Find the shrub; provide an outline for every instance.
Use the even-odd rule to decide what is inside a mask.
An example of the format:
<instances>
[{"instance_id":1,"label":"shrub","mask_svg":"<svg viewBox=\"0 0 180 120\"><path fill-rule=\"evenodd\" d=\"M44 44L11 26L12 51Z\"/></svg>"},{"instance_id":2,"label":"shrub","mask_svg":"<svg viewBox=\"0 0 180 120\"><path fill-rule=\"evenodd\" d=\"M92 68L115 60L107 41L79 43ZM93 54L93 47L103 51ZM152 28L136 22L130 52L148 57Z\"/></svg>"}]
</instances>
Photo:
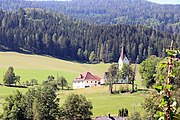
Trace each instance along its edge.
<instances>
[{"instance_id":1,"label":"shrub","mask_svg":"<svg viewBox=\"0 0 180 120\"><path fill-rule=\"evenodd\" d=\"M142 120L142 118L139 112L135 111L132 113L131 112L130 118L129 116L128 120Z\"/></svg>"},{"instance_id":2,"label":"shrub","mask_svg":"<svg viewBox=\"0 0 180 120\"><path fill-rule=\"evenodd\" d=\"M128 109L126 108L121 108L123 109L119 109L118 116L123 117L127 117L128 115Z\"/></svg>"}]
</instances>

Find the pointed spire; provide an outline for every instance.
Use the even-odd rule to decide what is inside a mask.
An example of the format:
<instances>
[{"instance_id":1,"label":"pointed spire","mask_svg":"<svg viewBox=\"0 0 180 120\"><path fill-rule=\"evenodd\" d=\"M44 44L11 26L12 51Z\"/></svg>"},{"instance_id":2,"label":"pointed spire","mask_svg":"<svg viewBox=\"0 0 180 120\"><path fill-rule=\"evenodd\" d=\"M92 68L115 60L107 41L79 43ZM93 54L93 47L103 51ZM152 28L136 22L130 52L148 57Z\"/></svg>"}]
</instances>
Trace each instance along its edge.
<instances>
[{"instance_id":1,"label":"pointed spire","mask_svg":"<svg viewBox=\"0 0 180 120\"><path fill-rule=\"evenodd\" d=\"M123 59L124 59L124 46L122 46L120 58Z\"/></svg>"}]
</instances>

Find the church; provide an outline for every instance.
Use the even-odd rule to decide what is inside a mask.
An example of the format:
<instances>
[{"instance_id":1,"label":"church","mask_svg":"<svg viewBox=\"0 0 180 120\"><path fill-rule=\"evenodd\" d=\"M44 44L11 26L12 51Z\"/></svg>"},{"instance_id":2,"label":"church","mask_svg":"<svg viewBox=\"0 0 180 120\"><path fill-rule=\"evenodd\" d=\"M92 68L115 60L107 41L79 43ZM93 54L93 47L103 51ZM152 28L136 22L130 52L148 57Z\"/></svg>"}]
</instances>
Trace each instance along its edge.
<instances>
[{"instance_id":1,"label":"church","mask_svg":"<svg viewBox=\"0 0 180 120\"><path fill-rule=\"evenodd\" d=\"M130 62L129 61L126 55L125 54L124 47L122 47L120 56L118 62L118 69L121 70L122 69L124 64L128 64L128 66ZM105 72L104 75L103 79L101 79L101 84L105 84L107 81L108 76L108 72ZM125 83L129 83L128 79L128 75L126 78L127 79L121 80L123 79L119 79L117 82L118 84Z\"/></svg>"},{"instance_id":2,"label":"church","mask_svg":"<svg viewBox=\"0 0 180 120\"><path fill-rule=\"evenodd\" d=\"M121 53L118 61L119 69L120 71L123 67L123 64L128 64L129 66L129 61L125 54L124 47L122 47ZM125 80L118 80L118 83L128 83L129 82L128 79L128 75Z\"/></svg>"}]
</instances>

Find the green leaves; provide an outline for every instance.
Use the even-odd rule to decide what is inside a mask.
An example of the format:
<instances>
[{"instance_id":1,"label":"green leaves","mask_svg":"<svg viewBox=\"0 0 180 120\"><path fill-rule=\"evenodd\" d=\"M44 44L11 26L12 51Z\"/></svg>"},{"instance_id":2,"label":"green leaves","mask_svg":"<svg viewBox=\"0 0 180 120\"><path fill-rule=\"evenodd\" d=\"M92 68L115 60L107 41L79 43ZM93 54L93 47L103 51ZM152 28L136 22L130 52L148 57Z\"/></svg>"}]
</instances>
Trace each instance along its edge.
<instances>
[{"instance_id":1,"label":"green leaves","mask_svg":"<svg viewBox=\"0 0 180 120\"><path fill-rule=\"evenodd\" d=\"M159 93L163 90L163 86L161 85L156 85L155 87L154 85L155 90Z\"/></svg>"},{"instance_id":2,"label":"green leaves","mask_svg":"<svg viewBox=\"0 0 180 120\"><path fill-rule=\"evenodd\" d=\"M162 98L160 106L165 106L167 103L169 99L170 98L166 96L162 96L164 97Z\"/></svg>"},{"instance_id":3,"label":"green leaves","mask_svg":"<svg viewBox=\"0 0 180 120\"><path fill-rule=\"evenodd\" d=\"M165 88L169 91L170 91L174 90L172 85L166 85Z\"/></svg>"},{"instance_id":4,"label":"green leaves","mask_svg":"<svg viewBox=\"0 0 180 120\"><path fill-rule=\"evenodd\" d=\"M34 119L39 120L41 119L46 120L54 120L57 118L59 110L59 99L56 98L56 94L52 87L53 86L45 85L43 86L37 87L37 89L29 89L27 93L24 95L21 93L17 91L15 94L11 95L5 99L5 103L3 105L3 117L4 119L13 120L22 120L20 119L26 120L30 120Z\"/></svg>"},{"instance_id":5,"label":"green leaves","mask_svg":"<svg viewBox=\"0 0 180 120\"><path fill-rule=\"evenodd\" d=\"M85 96L76 94L72 94L68 96L65 102L61 108L61 113L64 113L60 115L60 119L69 119L76 120L78 119L83 120L90 119L92 114L93 114L91 110L92 110L93 107L91 101L88 101Z\"/></svg>"},{"instance_id":6,"label":"green leaves","mask_svg":"<svg viewBox=\"0 0 180 120\"><path fill-rule=\"evenodd\" d=\"M179 52L179 50L171 50L167 49L166 51L169 57L176 57L176 56Z\"/></svg>"},{"instance_id":7,"label":"green leaves","mask_svg":"<svg viewBox=\"0 0 180 120\"><path fill-rule=\"evenodd\" d=\"M161 120L165 120L163 112L159 111L157 111L157 112L154 116L156 119Z\"/></svg>"}]
</instances>

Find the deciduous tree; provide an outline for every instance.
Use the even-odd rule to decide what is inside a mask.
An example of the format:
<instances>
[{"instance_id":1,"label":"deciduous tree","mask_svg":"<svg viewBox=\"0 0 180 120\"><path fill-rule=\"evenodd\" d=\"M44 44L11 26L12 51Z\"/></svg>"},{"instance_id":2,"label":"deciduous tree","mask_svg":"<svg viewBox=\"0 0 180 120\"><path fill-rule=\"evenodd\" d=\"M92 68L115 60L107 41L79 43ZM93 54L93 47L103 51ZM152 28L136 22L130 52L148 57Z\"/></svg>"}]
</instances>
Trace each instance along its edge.
<instances>
[{"instance_id":1,"label":"deciduous tree","mask_svg":"<svg viewBox=\"0 0 180 120\"><path fill-rule=\"evenodd\" d=\"M68 84L66 79L62 76L61 77L57 79L57 82L60 87L61 85L62 90L64 90L64 86L65 88Z\"/></svg>"},{"instance_id":2,"label":"deciduous tree","mask_svg":"<svg viewBox=\"0 0 180 120\"><path fill-rule=\"evenodd\" d=\"M14 69L14 68L10 66L4 76L3 81L5 85L16 84L16 82L20 82L20 76L15 76Z\"/></svg>"},{"instance_id":3,"label":"deciduous tree","mask_svg":"<svg viewBox=\"0 0 180 120\"><path fill-rule=\"evenodd\" d=\"M143 84L147 87L150 88L148 87L152 87L152 86L155 82L155 78L154 74L157 72L155 71L157 63L161 60L160 58L153 55L149 57L147 59L141 63L139 68L139 72L143 80Z\"/></svg>"},{"instance_id":4,"label":"deciduous tree","mask_svg":"<svg viewBox=\"0 0 180 120\"><path fill-rule=\"evenodd\" d=\"M65 120L69 119L76 120L90 120L91 116L93 115L92 111L91 111L93 107L91 101L89 101L82 95L74 94L72 94L68 96L65 102L61 108L61 113L63 113L59 116L61 116L61 119L65 119Z\"/></svg>"}]
</instances>

